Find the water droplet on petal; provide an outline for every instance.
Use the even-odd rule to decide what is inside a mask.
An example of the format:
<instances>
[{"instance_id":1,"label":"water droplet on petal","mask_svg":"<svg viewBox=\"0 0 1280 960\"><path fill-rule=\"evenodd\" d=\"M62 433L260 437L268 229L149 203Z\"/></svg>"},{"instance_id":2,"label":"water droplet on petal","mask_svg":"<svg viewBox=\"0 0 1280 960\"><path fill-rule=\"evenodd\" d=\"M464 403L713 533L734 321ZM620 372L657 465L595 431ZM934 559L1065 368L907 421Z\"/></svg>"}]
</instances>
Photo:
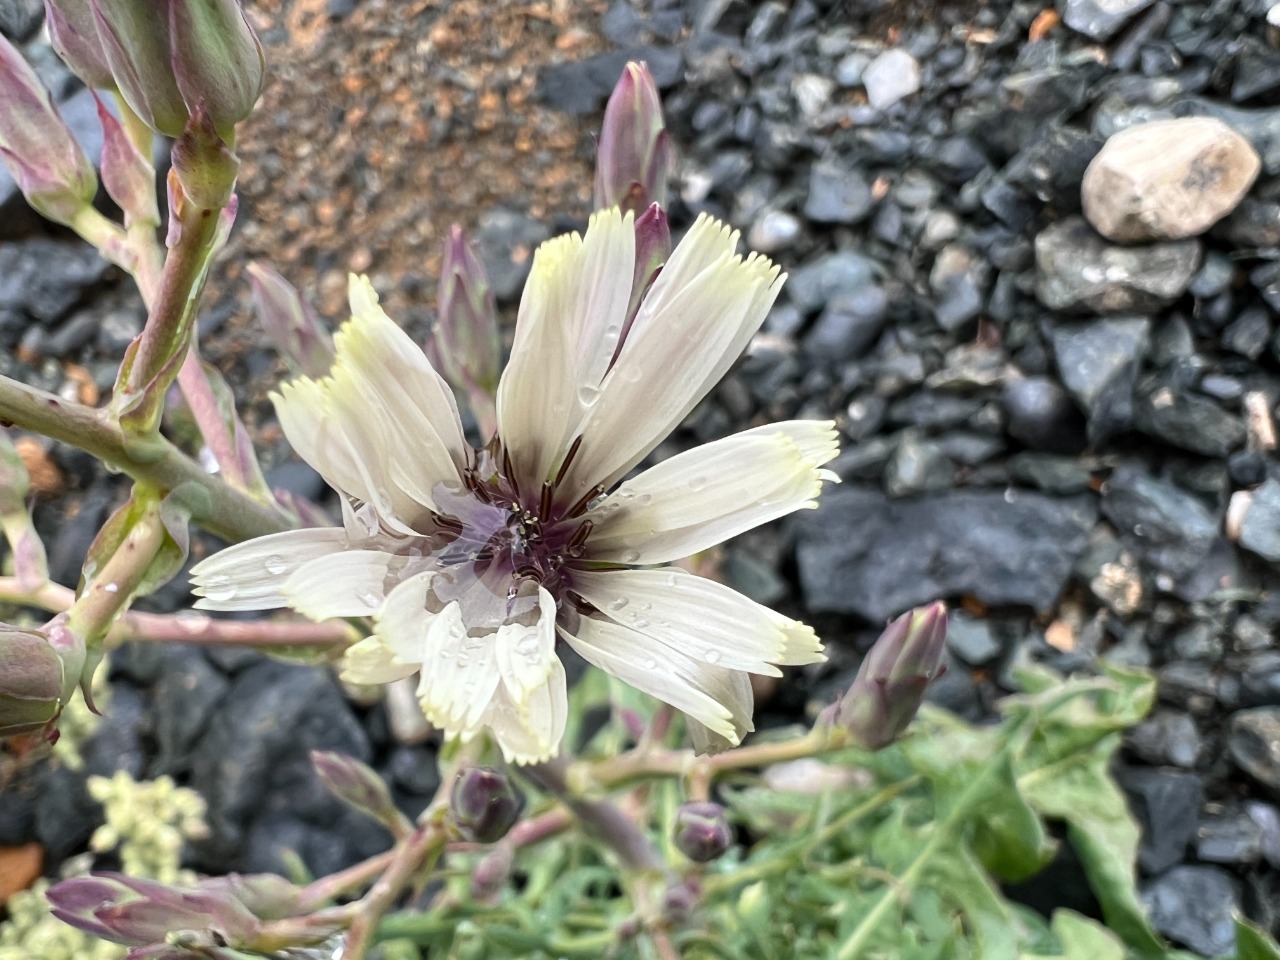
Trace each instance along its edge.
<instances>
[{"instance_id":1,"label":"water droplet on petal","mask_svg":"<svg viewBox=\"0 0 1280 960\"><path fill-rule=\"evenodd\" d=\"M539 639L536 635L530 634L526 634L517 641L515 648L517 654L531 659L536 657L540 649L540 644Z\"/></svg>"},{"instance_id":2,"label":"water droplet on petal","mask_svg":"<svg viewBox=\"0 0 1280 960\"><path fill-rule=\"evenodd\" d=\"M610 602L608 606L609 610L616 612L623 610L628 604L628 599L624 597L620 597Z\"/></svg>"},{"instance_id":3,"label":"water droplet on petal","mask_svg":"<svg viewBox=\"0 0 1280 960\"><path fill-rule=\"evenodd\" d=\"M624 563L634 563L639 561L640 557L639 551L633 550L629 550L623 554L622 559Z\"/></svg>"},{"instance_id":4,"label":"water droplet on petal","mask_svg":"<svg viewBox=\"0 0 1280 960\"><path fill-rule=\"evenodd\" d=\"M658 665L656 660L652 658L647 658L641 661L641 666L647 670L652 670L656 669Z\"/></svg>"},{"instance_id":5,"label":"water droplet on petal","mask_svg":"<svg viewBox=\"0 0 1280 960\"><path fill-rule=\"evenodd\" d=\"M594 404L600 395L601 391L598 386L588 385L582 385L578 391L578 398L581 404L585 406L590 406Z\"/></svg>"},{"instance_id":6,"label":"water droplet on petal","mask_svg":"<svg viewBox=\"0 0 1280 960\"><path fill-rule=\"evenodd\" d=\"M647 505L652 502L653 498L651 494L641 494L637 499L637 503L640 505Z\"/></svg>"},{"instance_id":7,"label":"water droplet on petal","mask_svg":"<svg viewBox=\"0 0 1280 960\"><path fill-rule=\"evenodd\" d=\"M700 491L706 487L708 482L706 476L696 476L688 481L688 487L690 490L695 492Z\"/></svg>"},{"instance_id":8,"label":"water droplet on petal","mask_svg":"<svg viewBox=\"0 0 1280 960\"><path fill-rule=\"evenodd\" d=\"M377 592L369 589L356 591L356 599L361 603L372 609L376 609L381 605L382 599Z\"/></svg>"},{"instance_id":9,"label":"water droplet on petal","mask_svg":"<svg viewBox=\"0 0 1280 960\"><path fill-rule=\"evenodd\" d=\"M721 658L721 654L715 650L707 650L704 655L704 660L710 664L716 664Z\"/></svg>"},{"instance_id":10,"label":"water droplet on petal","mask_svg":"<svg viewBox=\"0 0 1280 960\"><path fill-rule=\"evenodd\" d=\"M268 556L264 561L264 566L268 574L275 576L285 573L289 566L287 562L283 557L276 555Z\"/></svg>"},{"instance_id":11,"label":"water droplet on petal","mask_svg":"<svg viewBox=\"0 0 1280 960\"><path fill-rule=\"evenodd\" d=\"M639 617L635 617L632 622L634 627L637 629L643 629L649 626L649 622L647 619Z\"/></svg>"}]
</instances>

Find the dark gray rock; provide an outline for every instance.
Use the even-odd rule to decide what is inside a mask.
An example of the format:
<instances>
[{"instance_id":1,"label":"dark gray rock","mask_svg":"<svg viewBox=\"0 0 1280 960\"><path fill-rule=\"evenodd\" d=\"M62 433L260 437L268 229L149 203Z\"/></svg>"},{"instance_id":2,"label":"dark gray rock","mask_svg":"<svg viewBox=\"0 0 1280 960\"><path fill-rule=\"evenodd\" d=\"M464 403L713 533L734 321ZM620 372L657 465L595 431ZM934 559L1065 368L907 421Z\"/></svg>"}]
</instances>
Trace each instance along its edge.
<instances>
[{"instance_id":1,"label":"dark gray rock","mask_svg":"<svg viewBox=\"0 0 1280 960\"><path fill-rule=\"evenodd\" d=\"M952 653L969 666L985 666L1000 656L1003 648L1001 641L994 635L990 621L985 619L975 619L962 612L955 612L948 619L947 644Z\"/></svg>"},{"instance_id":2,"label":"dark gray rock","mask_svg":"<svg viewBox=\"0 0 1280 960\"><path fill-rule=\"evenodd\" d=\"M1142 892L1142 900L1147 909L1152 925L1164 936L1205 956L1222 956L1234 953L1235 943L1233 916L1240 908L1239 894L1232 876L1218 867L1182 865L1175 867L1145 886Z\"/></svg>"},{"instance_id":3,"label":"dark gray rock","mask_svg":"<svg viewBox=\"0 0 1280 960\"><path fill-rule=\"evenodd\" d=\"M203 734L214 711L226 696L230 683L222 673L214 668L198 648L170 648L166 653L165 663L152 690L159 752L156 762L160 772L171 774L185 773L194 747Z\"/></svg>"},{"instance_id":4,"label":"dark gray rock","mask_svg":"<svg viewBox=\"0 0 1280 960\"><path fill-rule=\"evenodd\" d=\"M1136 380L1137 370L1147 351L1150 337L1150 320L1138 317L1120 317L1075 324L1055 324L1050 334L1060 379L1087 414L1092 415L1112 384L1118 381L1127 382L1131 389Z\"/></svg>"},{"instance_id":5,"label":"dark gray rock","mask_svg":"<svg viewBox=\"0 0 1280 960\"><path fill-rule=\"evenodd\" d=\"M518 212L502 207L497 207L481 215L475 237L475 244L489 277L496 298L503 302L511 302L520 294L531 267L529 252L551 236L545 223Z\"/></svg>"},{"instance_id":6,"label":"dark gray rock","mask_svg":"<svg viewBox=\"0 0 1280 960\"><path fill-rule=\"evenodd\" d=\"M862 357L878 340L885 325L889 305L888 296L881 287L869 283L855 290L839 294L829 302L803 340L804 351L814 360L825 363L839 363Z\"/></svg>"},{"instance_id":7,"label":"dark gray rock","mask_svg":"<svg viewBox=\"0 0 1280 960\"><path fill-rule=\"evenodd\" d=\"M797 518L795 530L801 583L807 605L813 610L856 614L877 623L914 605L945 596L970 595L989 605L1027 605L1043 611L1051 608L1070 575L1075 558L1083 552L1097 515L1094 498L1086 496L1061 499L1021 491L997 492L966 490L896 501L873 488L846 486L824 495L818 508Z\"/></svg>"},{"instance_id":8,"label":"dark gray rock","mask_svg":"<svg viewBox=\"0 0 1280 960\"><path fill-rule=\"evenodd\" d=\"M1132 18L1152 4L1153 0L1059 0L1058 9L1065 23L1073 29L1095 40L1105 41L1111 38Z\"/></svg>"},{"instance_id":9,"label":"dark gray rock","mask_svg":"<svg viewBox=\"0 0 1280 960\"><path fill-rule=\"evenodd\" d=\"M974 319L982 312L991 271L988 263L960 244L950 244L939 252L929 276L930 288L933 294L934 315L939 325L946 330L955 330Z\"/></svg>"},{"instance_id":10,"label":"dark gray rock","mask_svg":"<svg viewBox=\"0 0 1280 960\"><path fill-rule=\"evenodd\" d=\"M1134 424L1143 432L1160 439L1178 448L1208 456L1223 458L1244 444L1246 433L1244 424L1240 418L1227 412L1210 398L1190 392L1165 378L1154 378L1140 386L1134 400Z\"/></svg>"},{"instance_id":11,"label":"dark gray rock","mask_svg":"<svg viewBox=\"0 0 1280 960\"><path fill-rule=\"evenodd\" d=\"M40 27L43 19L43 7L40 0L0 0L0 33L15 43L21 43L31 38Z\"/></svg>"},{"instance_id":12,"label":"dark gray rock","mask_svg":"<svg viewBox=\"0 0 1280 960\"><path fill-rule=\"evenodd\" d=\"M334 750L368 762L371 750L366 736L329 671L319 668L306 668L262 661L246 668L235 679L191 757L191 784L206 797L211 836L197 846L197 858L203 870L238 869L242 851L249 849L250 826L270 808L286 809L297 822L319 825L342 818L344 807L319 786L308 758L311 750Z\"/></svg>"},{"instance_id":13,"label":"dark gray rock","mask_svg":"<svg viewBox=\"0 0 1280 960\"><path fill-rule=\"evenodd\" d=\"M1120 314L1154 310L1172 303L1186 290L1200 263L1201 247L1197 240L1189 239L1134 246L1121 246L1109 243L1095 233L1083 218L1073 217L1054 224L1036 236L1035 247L1037 268L1036 295L1044 305L1055 310Z\"/></svg>"},{"instance_id":14,"label":"dark gray rock","mask_svg":"<svg viewBox=\"0 0 1280 960\"><path fill-rule=\"evenodd\" d=\"M550 65L541 70L537 86L539 98L551 108L575 115L588 114L599 110L612 91L629 61L643 61L647 63L659 89L667 89L679 80L684 70L683 54L676 47L647 45L602 53L576 62Z\"/></svg>"},{"instance_id":15,"label":"dark gray rock","mask_svg":"<svg viewBox=\"0 0 1280 960\"><path fill-rule=\"evenodd\" d=\"M871 188L859 170L831 161L821 161L811 166L808 192L803 211L805 216L814 223L829 224L855 224L865 219L871 211L874 204Z\"/></svg>"},{"instance_id":16,"label":"dark gray rock","mask_svg":"<svg viewBox=\"0 0 1280 960\"><path fill-rule=\"evenodd\" d=\"M1195 834L1204 800L1204 788L1201 779L1193 773L1168 771L1137 767L1120 769L1116 778L1127 794L1134 814L1143 828L1138 864L1147 875L1157 874L1181 861Z\"/></svg>"},{"instance_id":17,"label":"dark gray rock","mask_svg":"<svg viewBox=\"0 0 1280 960\"><path fill-rule=\"evenodd\" d=\"M1253 499L1242 521L1239 540L1240 546L1272 562L1280 562L1280 481L1270 477L1253 494Z\"/></svg>"},{"instance_id":18,"label":"dark gray rock","mask_svg":"<svg viewBox=\"0 0 1280 960\"><path fill-rule=\"evenodd\" d=\"M1204 819L1197 828L1196 841L1196 857L1203 862L1233 865L1249 865L1257 862L1261 857L1263 838L1262 828L1243 810L1227 810L1224 814Z\"/></svg>"},{"instance_id":19,"label":"dark gray rock","mask_svg":"<svg viewBox=\"0 0 1280 960\"><path fill-rule=\"evenodd\" d=\"M1150 475L1136 465L1124 464L1114 472L1103 488L1102 511L1114 525L1122 541L1148 564L1178 579L1191 573L1208 555L1218 537L1218 525L1214 517L1197 498L1167 481Z\"/></svg>"},{"instance_id":20,"label":"dark gray rock","mask_svg":"<svg viewBox=\"0 0 1280 960\"><path fill-rule=\"evenodd\" d=\"M1077 453L1086 446L1084 419L1069 397L1056 382L1046 377L1029 377L1008 383L1001 394L1006 416L1006 428L1009 434L1032 450L1054 453Z\"/></svg>"},{"instance_id":21,"label":"dark gray rock","mask_svg":"<svg viewBox=\"0 0 1280 960\"><path fill-rule=\"evenodd\" d=\"M1054 494L1069 494L1085 492L1089 488L1092 477L1091 471L1073 457L1031 452L1023 452L1010 457L1006 464L1010 478L1028 486Z\"/></svg>"},{"instance_id":22,"label":"dark gray rock","mask_svg":"<svg viewBox=\"0 0 1280 960\"><path fill-rule=\"evenodd\" d=\"M1264 706L1239 711L1232 716L1227 737L1228 752L1236 764L1253 778L1276 794L1280 794L1280 707Z\"/></svg>"},{"instance_id":23,"label":"dark gray rock","mask_svg":"<svg viewBox=\"0 0 1280 960\"><path fill-rule=\"evenodd\" d=\"M871 258L852 251L840 251L824 255L796 270L791 274L785 289L792 303L804 313L811 314L843 294L853 294L873 283L879 272L879 267Z\"/></svg>"},{"instance_id":24,"label":"dark gray rock","mask_svg":"<svg viewBox=\"0 0 1280 960\"><path fill-rule=\"evenodd\" d=\"M39 322L50 323L60 320L98 284L102 282L111 266L99 256L96 250L81 242L60 242L50 238L37 236L22 241L0 245L0 311L9 310L22 313Z\"/></svg>"},{"instance_id":25,"label":"dark gray rock","mask_svg":"<svg viewBox=\"0 0 1280 960\"><path fill-rule=\"evenodd\" d=\"M885 468L884 487L891 497L903 497L950 488L954 482L955 467L935 443L908 434L901 440Z\"/></svg>"},{"instance_id":26,"label":"dark gray rock","mask_svg":"<svg viewBox=\"0 0 1280 960\"><path fill-rule=\"evenodd\" d=\"M1159 707L1153 714L1126 734L1126 745L1132 752L1145 761L1154 765L1171 765L1189 769L1195 767L1204 745L1194 719L1186 713Z\"/></svg>"}]
</instances>

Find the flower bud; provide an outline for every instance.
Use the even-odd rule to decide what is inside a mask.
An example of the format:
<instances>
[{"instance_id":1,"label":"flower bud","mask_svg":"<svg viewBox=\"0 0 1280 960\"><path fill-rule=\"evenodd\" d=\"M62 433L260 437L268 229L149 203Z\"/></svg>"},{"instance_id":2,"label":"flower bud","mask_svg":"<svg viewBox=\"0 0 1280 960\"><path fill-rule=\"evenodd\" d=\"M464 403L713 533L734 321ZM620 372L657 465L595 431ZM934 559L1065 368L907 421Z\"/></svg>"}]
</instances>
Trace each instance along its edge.
<instances>
[{"instance_id":1,"label":"flower bud","mask_svg":"<svg viewBox=\"0 0 1280 960\"><path fill-rule=\"evenodd\" d=\"M63 686L63 665L61 659L45 637L0 623L0 738L40 730L56 717L60 705Z\"/></svg>"},{"instance_id":2,"label":"flower bud","mask_svg":"<svg viewBox=\"0 0 1280 960\"><path fill-rule=\"evenodd\" d=\"M31 206L43 215L59 223L67 223L83 208L92 202L97 190L97 179L93 167L56 110L50 95L30 66L4 37L0 35L0 156Z\"/></svg>"},{"instance_id":3,"label":"flower bud","mask_svg":"<svg viewBox=\"0 0 1280 960\"><path fill-rule=\"evenodd\" d=\"M454 782L451 797L451 813L459 832L465 839L479 843L492 843L501 839L519 819L526 799L514 786L506 775L490 767L471 767L462 772Z\"/></svg>"},{"instance_id":4,"label":"flower bud","mask_svg":"<svg viewBox=\"0 0 1280 960\"><path fill-rule=\"evenodd\" d=\"M725 807L713 802L684 803L677 812L674 837L675 846L688 858L699 863L706 863L723 856L733 843L733 832L728 822Z\"/></svg>"},{"instance_id":5,"label":"flower bud","mask_svg":"<svg viewBox=\"0 0 1280 960\"><path fill-rule=\"evenodd\" d=\"M258 929L258 921L241 902L226 892L164 885L156 882L114 873L103 873L63 881L53 886L46 894L53 915L72 926L113 942L139 947L169 944L184 940L195 946L231 946L252 944Z\"/></svg>"},{"instance_id":6,"label":"flower bud","mask_svg":"<svg viewBox=\"0 0 1280 960\"><path fill-rule=\"evenodd\" d=\"M607 104L598 147L595 188L595 205L598 210L617 205L638 215L653 203L666 207L667 189L674 160L671 142L665 128L657 88L646 64L631 62L626 67Z\"/></svg>"},{"instance_id":7,"label":"flower bud","mask_svg":"<svg viewBox=\"0 0 1280 960\"><path fill-rule=\"evenodd\" d=\"M867 654L851 687L841 700L835 715L835 722L845 727L862 745L871 750L879 750L896 740L908 726L920 707L928 684L942 672L947 626L946 607L940 601L928 606L912 610L890 623Z\"/></svg>"},{"instance_id":8,"label":"flower bud","mask_svg":"<svg viewBox=\"0 0 1280 960\"><path fill-rule=\"evenodd\" d=\"M455 390L467 396L477 420L483 429L495 427L494 406L500 363L500 343L495 298L482 263L460 226L454 224L445 243L438 299L438 316L433 335L427 346L431 362Z\"/></svg>"},{"instance_id":9,"label":"flower bud","mask_svg":"<svg viewBox=\"0 0 1280 960\"><path fill-rule=\"evenodd\" d=\"M261 262L252 262L247 266L255 314L264 331L278 352L294 373L319 378L327 374L332 364L334 349L332 338L309 303L273 268Z\"/></svg>"},{"instance_id":10,"label":"flower bud","mask_svg":"<svg viewBox=\"0 0 1280 960\"><path fill-rule=\"evenodd\" d=\"M376 772L353 757L331 751L311 751L311 761L321 782L334 796L384 825L396 835L407 832L410 826L395 806L386 785Z\"/></svg>"},{"instance_id":11,"label":"flower bud","mask_svg":"<svg viewBox=\"0 0 1280 960\"><path fill-rule=\"evenodd\" d=\"M91 88L114 89L116 84L98 36L90 0L44 0L51 45L65 64Z\"/></svg>"},{"instance_id":12,"label":"flower bud","mask_svg":"<svg viewBox=\"0 0 1280 960\"><path fill-rule=\"evenodd\" d=\"M260 42L250 27L237 0L89 0L101 48L122 96L138 116L156 131L175 138L183 134L188 118L202 105L222 139L232 142L234 125L249 115L260 93L265 75L265 60Z\"/></svg>"}]
</instances>

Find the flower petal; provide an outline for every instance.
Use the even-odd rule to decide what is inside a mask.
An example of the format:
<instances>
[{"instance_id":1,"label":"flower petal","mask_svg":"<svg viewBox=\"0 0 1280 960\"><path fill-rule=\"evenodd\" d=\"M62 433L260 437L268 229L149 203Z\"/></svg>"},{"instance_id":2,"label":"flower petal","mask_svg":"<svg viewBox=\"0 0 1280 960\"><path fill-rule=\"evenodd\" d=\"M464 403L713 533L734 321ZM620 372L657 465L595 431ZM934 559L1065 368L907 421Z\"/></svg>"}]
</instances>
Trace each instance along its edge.
<instances>
[{"instance_id":1,"label":"flower petal","mask_svg":"<svg viewBox=\"0 0 1280 960\"><path fill-rule=\"evenodd\" d=\"M813 507L824 480L837 480L834 474L818 468L839 452L832 422L790 421L757 428L697 447L657 464L628 482L586 514L595 524L587 543L588 559L644 565L667 563L695 553L759 525L802 508Z\"/></svg>"},{"instance_id":2,"label":"flower petal","mask_svg":"<svg viewBox=\"0 0 1280 960\"><path fill-rule=\"evenodd\" d=\"M531 622L512 622L501 625L492 640L495 650L498 671L509 696L517 708L523 708L528 702L533 692L544 686L552 668L552 662L557 660L555 653L555 639L556 601L547 590L538 588L538 607L522 620Z\"/></svg>"},{"instance_id":3,"label":"flower petal","mask_svg":"<svg viewBox=\"0 0 1280 960\"><path fill-rule=\"evenodd\" d=\"M493 635L479 637L468 634L459 603L449 603L433 620L427 631L427 642L418 694L426 718L450 735L474 733L489 704L499 683L499 675Z\"/></svg>"},{"instance_id":4,"label":"flower petal","mask_svg":"<svg viewBox=\"0 0 1280 960\"><path fill-rule=\"evenodd\" d=\"M293 572L284 583L282 589L289 606L308 617L317 620L339 617L360 617L373 615L381 608L388 592L398 583L408 559L377 550L349 550L309 561Z\"/></svg>"},{"instance_id":5,"label":"flower petal","mask_svg":"<svg viewBox=\"0 0 1280 960\"><path fill-rule=\"evenodd\" d=\"M347 533L341 528L309 528L268 535L231 546L195 565L190 572L192 590L200 599L194 605L197 609L232 611L262 610L288 606L289 602L283 591L284 582L302 565L315 559L344 550L348 545Z\"/></svg>"},{"instance_id":6,"label":"flower petal","mask_svg":"<svg viewBox=\"0 0 1280 960\"><path fill-rule=\"evenodd\" d=\"M428 631L437 614L429 610L429 600L434 572L423 572L406 578L389 592L381 609L375 617L375 634L396 661L405 664L423 665L428 659Z\"/></svg>"},{"instance_id":7,"label":"flower petal","mask_svg":"<svg viewBox=\"0 0 1280 960\"><path fill-rule=\"evenodd\" d=\"M717 687L734 716L735 736L731 738L723 736L691 717L686 717L686 725L696 753L701 754L719 753L740 743L743 736L754 728L750 720L754 709L754 695L749 676L741 672L726 670ZM747 718L745 724L740 718Z\"/></svg>"},{"instance_id":8,"label":"flower petal","mask_svg":"<svg viewBox=\"0 0 1280 960\"><path fill-rule=\"evenodd\" d=\"M561 636L587 661L630 685L675 707L727 739L740 738L739 723L750 729L750 718L736 717L730 707L713 695L713 691L724 687L726 671L711 667L646 635L608 620L582 616L571 632L564 626L559 627Z\"/></svg>"},{"instance_id":9,"label":"flower petal","mask_svg":"<svg viewBox=\"0 0 1280 960\"><path fill-rule=\"evenodd\" d=\"M561 660L553 655L549 663L549 671L544 683L529 691L523 704L516 704L505 684L498 686L482 721L490 730L508 762L520 764L543 762L558 754L566 725L568 709L566 676Z\"/></svg>"},{"instance_id":10,"label":"flower petal","mask_svg":"<svg viewBox=\"0 0 1280 960\"><path fill-rule=\"evenodd\" d=\"M754 254L745 259L735 254L739 234L706 215L700 217L675 249L641 305L634 324L581 427L582 444L563 481L569 500L576 500L597 484L608 488L638 463L684 418L738 358L763 321L785 278L770 261Z\"/></svg>"},{"instance_id":11,"label":"flower petal","mask_svg":"<svg viewBox=\"0 0 1280 960\"><path fill-rule=\"evenodd\" d=\"M584 238L576 234L555 238L539 247L521 301L510 359L501 377L497 396L498 432L519 473L519 483L534 490L552 479L587 411L596 400L601 382L617 348L630 299L635 259L634 219L614 208L593 214Z\"/></svg>"},{"instance_id":12,"label":"flower petal","mask_svg":"<svg viewBox=\"0 0 1280 960\"><path fill-rule=\"evenodd\" d=\"M273 397L282 426L294 449L337 489L374 505L394 529L407 533L422 507L433 508L432 491L440 484L450 488L460 487L460 471L467 461L467 449L453 396L415 343L382 312L368 279L353 277L351 285L352 316L335 337L335 359L329 376L318 380L300 378L286 384ZM393 469L406 462L414 465L411 471Z\"/></svg>"},{"instance_id":13,"label":"flower petal","mask_svg":"<svg viewBox=\"0 0 1280 960\"><path fill-rule=\"evenodd\" d=\"M706 663L734 671L781 676L774 664L804 664L824 661L820 643L811 628L758 604L723 584L671 567L644 570L574 571L573 590L615 622L638 631Z\"/></svg>"},{"instance_id":14,"label":"flower petal","mask_svg":"<svg viewBox=\"0 0 1280 960\"><path fill-rule=\"evenodd\" d=\"M381 638L377 636L371 636L354 644L344 652L341 673L342 679L348 683L374 685L390 683L411 675L418 670L419 664L405 664L396 660Z\"/></svg>"}]
</instances>

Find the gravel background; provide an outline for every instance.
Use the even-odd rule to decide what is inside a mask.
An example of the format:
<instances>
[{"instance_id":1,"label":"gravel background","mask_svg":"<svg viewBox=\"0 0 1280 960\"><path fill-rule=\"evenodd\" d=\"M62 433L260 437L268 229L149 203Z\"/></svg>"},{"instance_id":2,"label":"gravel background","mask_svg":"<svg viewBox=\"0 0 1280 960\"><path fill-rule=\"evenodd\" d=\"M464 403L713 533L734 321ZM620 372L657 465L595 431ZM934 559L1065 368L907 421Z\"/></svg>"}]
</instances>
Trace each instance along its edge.
<instances>
[{"instance_id":1,"label":"gravel background","mask_svg":"<svg viewBox=\"0 0 1280 960\"><path fill-rule=\"evenodd\" d=\"M721 555L722 576L749 595L815 622L831 645L831 663L770 690L763 721L794 720L848 682L879 621L937 596L953 602L952 668L932 696L967 717L984 718L1020 659L1085 670L1100 656L1150 666L1160 677L1160 706L1127 740L1119 775L1145 828L1141 887L1162 933L1203 955L1229 952L1231 909L1276 926L1280 799L1280 479L1273 424L1280 386L1280 57L1265 0L1063 0L1047 3L788 2L517 3L264 0L251 5L276 74L243 138L245 206L231 254L268 257L335 318L347 269L370 270L392 313L419 335L429 324L439 237L454 219L475 229L504 307L513 307L535 243L585 221L590 201L591 138L603 103L626 59L647 59L659 82L681 160L671 220L681 227L704 209L728 219L792 276L751 353L658 455L771 419L835 416L844 434L841 479L815 512L733 541ZM51 867L82 847L97 818L82 779L121 767L139 776L173 772L209 797L213 835L190 856L205 871L277 869L282 846L324 872L381 848L387 838L316 791L305 757L310 748L345 750L385 770L408 810L435 790L432 749L395 704L352 704L325 670L269 663L251 652L126 650L114 658L111 709L80 773L38 768L7 789L0 804L0 846L39 840ZM0 372L86 400L109 388L115 360L142 323L138 299L97 256L33 220L0 174ZM1261 159L1258 180L1206 233L1117 245L1099 236L1080 214L1083 173L1111 135L1148 120L1214 116L1242 135ZM275 483L306 496L325 497L316 474L290 459L264 394L283 370L251 326L236 264L222 270L202 322L209 353L238 388ZM74 583L87 541L125 488L73 450L45 448L36 513L59 582ZM90 150L95 138L90 100L56 66L40 38L38 2L0 0L0 30L28 44ZM1022 894L1030 903L1087 906L1069 851ZM172 611L189 601L181 578L146 605ZM1183 182L1203 204L1223 203L1221 183Z\"/></svg>"}]
</instances>

